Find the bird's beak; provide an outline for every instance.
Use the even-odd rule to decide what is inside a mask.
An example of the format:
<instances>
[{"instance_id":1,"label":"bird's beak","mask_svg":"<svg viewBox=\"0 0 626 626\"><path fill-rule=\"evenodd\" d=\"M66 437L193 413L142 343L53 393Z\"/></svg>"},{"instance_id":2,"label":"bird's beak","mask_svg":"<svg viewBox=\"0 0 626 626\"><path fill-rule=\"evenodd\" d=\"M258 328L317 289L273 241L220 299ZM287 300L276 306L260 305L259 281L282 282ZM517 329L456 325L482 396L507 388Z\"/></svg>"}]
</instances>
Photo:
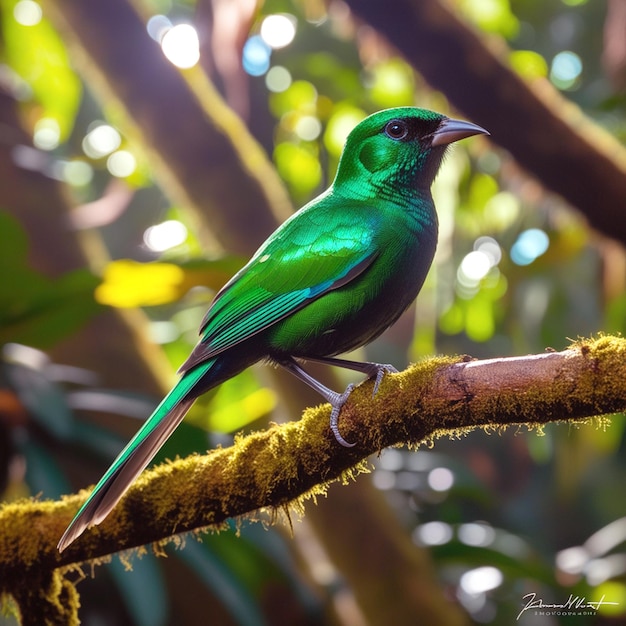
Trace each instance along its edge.
<instances>
[{"instance_id":1,"label":"bird's beak","mask_svg":"<svg viewBox=\"0 0 626 626\"><path fill-rule=\"evenodd\" d=\"M489 135L490 133L483 128L470 122L453 119L445 119L441 124L437 131L433 132L431 146L441 146L449 144L465 138L480 134Z\"/></svg>"}]
</instances>

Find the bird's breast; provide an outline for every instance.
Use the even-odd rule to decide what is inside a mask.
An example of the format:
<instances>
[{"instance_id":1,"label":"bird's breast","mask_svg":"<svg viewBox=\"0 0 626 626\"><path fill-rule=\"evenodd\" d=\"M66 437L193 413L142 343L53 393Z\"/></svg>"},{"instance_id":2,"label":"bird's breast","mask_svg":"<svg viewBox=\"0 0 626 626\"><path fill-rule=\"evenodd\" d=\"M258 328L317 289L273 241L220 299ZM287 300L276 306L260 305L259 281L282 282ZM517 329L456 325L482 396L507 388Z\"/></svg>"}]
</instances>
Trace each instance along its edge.
<instances>
[{"instance_id":1,"label":"bird's breast","mask_svg":"<svg viewBox=\"0 0 626 626\"><path fill-rule=\"evenodd\" d=\"M405 223L402 231L391 232L377 241L377 258L365 271L350 282L337 289L329 291L278 323L269 332L269 342L279 350L300 357L331 356L352 350L369 343L395 322L416 298L422 286L432 262L436 246L436 229L422 229L416 234L407 229Z\"/></svg>"}]
</instances>

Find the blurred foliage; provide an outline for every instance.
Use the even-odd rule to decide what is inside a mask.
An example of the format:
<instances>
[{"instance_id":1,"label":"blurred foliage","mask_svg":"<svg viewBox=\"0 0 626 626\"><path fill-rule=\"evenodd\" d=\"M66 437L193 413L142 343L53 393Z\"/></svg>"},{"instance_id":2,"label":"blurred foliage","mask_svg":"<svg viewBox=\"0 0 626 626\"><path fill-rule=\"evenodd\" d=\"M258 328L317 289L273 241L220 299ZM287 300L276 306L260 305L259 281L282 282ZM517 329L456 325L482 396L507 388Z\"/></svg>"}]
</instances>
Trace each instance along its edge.
<instances>
[{"instance_id":1,"label":"blurred foliage","mask_svg":"<svg viewBox=\"0 0 626 626\"><path fill-rule=\"evenodd\" d=\"M145 307L153 340L161 345L175 369L187 355L210 298L243 262L230 256L204 259L185 208L173 208L154 184L142 146L117 127L114 107L96 101L76 73L63 39L44 18L23 18L39 6L31 0L2 0L2 74L19 99L24 126L32 133L34 145L52 161L54 176L65 182L81 212L73 213L75 227L96 230L103 239L109 259L95 261L100 276L85 268L52 280L29 267L27 234L16 220L0 210L0 342L5 345L0 394L0 483L7 499L28 493L54 497L97 478L124 441L89 418L95 408L138 418L149 414L154 401L99 388L92 373L71 371L24 345L46 350L105 307ZM609 615L626 620L624 464L624 425L621 416L605 431L590 426L546 428L541 436L510 431L494 437L475 432L459 442L437 441L436 452L388 450L379 458L373 480L386 494L418 544L431 548L443 582L477 623L513 624L529 592L549 603L564 603L570 595L619 603L602 606L596 616L544 616L541 624L592 624ZM441 222L439 251L414 317L408 316L365 351L371 360L391 361L400 367L428 352L467 353L477 357L523 354L565 346L567 339L599 331L626 332L625 251L591 232L581 217L518 170L511 158L483 140L454 147L433 189ZM435 92L370 29L356 27L342 3L267 0L250 33L257 35L264 15L288 12L298 26L291 44L268 51L269 71L246 79L255 109L249 127L264 144L297 204L308 201L332 180L347 132L368 113L384 107L413 104L450 113L444 95ZM459 11L488 37L507 40L510 66L527 80L546 78L616 136L626 138L626 94L612 87L602 68L604 3L590 0L457 0ZM244 525L238 538L233 530L189 545L177 555L188 573L225 608L215 619L238 624L266 624L263 606L275 584L314 617L322 605L303 582L302 570L277 532ZM178 624L161 562L148 555L134 562L132 576L116 561L81 588L84 624ZM206 430L231 433L269 415L277 400L253 369L201 400L159 457L207 449ZM132 190L130 203L121 210L107 213L97 202L115 178ZM152 2L154 13L165 12L172 22L188 21L194 2ZM172 222L186 228L161 229L160 240L150 228ZM323 580L330 595L341 586L333 576ZM538 624L529 610L520 616L519 624ZM90 134L100 126L100 144Z\"/></svg>"},{"instance_id":2,"label":"blurred foliage","mask_svg":"<svg viewBox=\"0 0 626 626\"><path fill-rule=\"evenodd\" d=\"M60 140L66 140L72 130L81 100L82 86L80 80L72 68L65 45L61 37L44 16L34 23L20 23L13 15L17 3L12 0L3 0L1 4L3 16L2 23L3 56L5 64L24 81L20 85L24 98L30 100L35 106L30 108L32 125L41 120L53 120L57 126Z\"/></svg>"},{"instance_id":3,"label":"blurred foliage","mask_svg":"<svg viewBox=\"0 0 626 626\"><path fill-rule=\"evenodd\" d=\"M98 388L94 374L52 363L42 351L10 342L4 346L0 372L0 434L4 445L0 478L0 487L8 499L38 493L54 499L73 490L68 477L80 466L82 472L95 477L103 466L110 464L126 441L90 421L87 415L94 410L142 419L155 408L156 399ZM178 560L209 589L217 601L225 606L235 623L254 625L266 624L261 603L278 588L288 596L294 595L312 616L320 607L302 577L280 531L275 528L259 530L253 525L242 524L198 541L194 538L188 538L184 550L167 549L167 553ZM162 561L149 552L129 561L114 560L104 566L108 575L99 576L80 589L85 593L83 623L98 623L151 625L180 623L172 613ZM205 430L184 423L160 453L157 462L176 455L204 451L212 445ZM119 598L106 606L89 602L93 595L107 596L119 593ZM264 400L250 408L259 417L271 409L272 400ZM224 385L226 402L238 408L246 403L246 395L233 398ZM221 400L211 405L210 414L224 413ZM257 385L252 393L257 396L263 392ZM248 415L244 409L239 415Z\"/></svg>"},{"instance_id":4,"label":"blurred foliage","mask_svg":"<svg viewBox=\"0 0 626 626\"><path fill-rule=\"evenodd\" d=\"M14 218L0 210L0 267L5 268L0 283L0 344L12 341L22 342L47 349L67 334L72 332L98 311L99 307L92 296L99 279L86 269L76 270L57 279L51 279L33 270L27 262L27 242L25 234Z\"/></svg>"},{"instance_id":5,"label":"blurred foliage","mask_svg":"<svg viewBox=\"0 0 626 626\"><path fill-rule=\"evenodd\" d=\"M95 289L95 298L100 303L120 308L161 305L180 300L192 287L202 287L217 291L241 267L241 263L236 260L226 258L215 260L195 260L179 264L162 262L142 263L127 259L114 260L107 264L103 274L103 282Z\"/></svg>"}]
</instances>

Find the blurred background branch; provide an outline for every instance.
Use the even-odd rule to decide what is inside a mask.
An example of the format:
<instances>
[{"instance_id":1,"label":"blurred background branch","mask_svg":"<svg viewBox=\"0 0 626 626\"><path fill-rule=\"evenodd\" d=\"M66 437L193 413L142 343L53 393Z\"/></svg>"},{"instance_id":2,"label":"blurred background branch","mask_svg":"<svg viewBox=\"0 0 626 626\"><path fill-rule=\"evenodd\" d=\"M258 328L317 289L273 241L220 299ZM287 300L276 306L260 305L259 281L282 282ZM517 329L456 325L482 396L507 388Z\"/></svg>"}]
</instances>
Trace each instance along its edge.
<instances>
[{"instance_id":1,"label":"blurred background branch","mask_svg":"<svg viewBox=\"0 0 626 626\"><path fill-rule=\"evenodd\" d=\"M609 133L594 123L575 105L559 94L544 76L527 81L514 69L510 49L497 39L483 37L457 16L453 4L443 0L395 0L384 7L374 0L346 0L352 10L398 49L432 87L445 93L452 105L471 119L489 129L493 141L510 152L518 163L550 190L557 193L582 212L592 225L605 234L626 243L626 224L622 218L626 191L626 148ZM617 19L614 27L624 35L624 24ZM619 38L611 37L607 53L614 48ZM623 3L616 2L611 10L616 14ZM598 201L598 189L602 190L602 200Z\"/></svg>"}]
</instances>

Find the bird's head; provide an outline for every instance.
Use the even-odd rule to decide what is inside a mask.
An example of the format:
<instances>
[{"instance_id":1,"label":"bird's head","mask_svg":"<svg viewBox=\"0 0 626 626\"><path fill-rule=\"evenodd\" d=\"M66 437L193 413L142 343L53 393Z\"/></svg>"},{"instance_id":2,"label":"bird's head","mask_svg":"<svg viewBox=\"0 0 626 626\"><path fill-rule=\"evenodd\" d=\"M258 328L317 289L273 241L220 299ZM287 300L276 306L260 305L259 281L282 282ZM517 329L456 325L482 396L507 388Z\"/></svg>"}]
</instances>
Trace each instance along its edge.
<instances>
[{"instance_id":1,"label":"bird's head","mask_svg":"<svg viewBox=\"0 0 626 626\"><path fill-rule=\"evenodd\" d=\"M432 111L411 107L403 107L380 111L368 117L357 125L349 135L339 165L334 185L345 185L358 193L360 186L364 194L373 188L379 190L389 185L398 192L415 189L428 191L434 179L448 145L461 139L479 134L489 134L486 130L469 122L452 119Z\"/></svg>"}]
</instances>

